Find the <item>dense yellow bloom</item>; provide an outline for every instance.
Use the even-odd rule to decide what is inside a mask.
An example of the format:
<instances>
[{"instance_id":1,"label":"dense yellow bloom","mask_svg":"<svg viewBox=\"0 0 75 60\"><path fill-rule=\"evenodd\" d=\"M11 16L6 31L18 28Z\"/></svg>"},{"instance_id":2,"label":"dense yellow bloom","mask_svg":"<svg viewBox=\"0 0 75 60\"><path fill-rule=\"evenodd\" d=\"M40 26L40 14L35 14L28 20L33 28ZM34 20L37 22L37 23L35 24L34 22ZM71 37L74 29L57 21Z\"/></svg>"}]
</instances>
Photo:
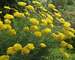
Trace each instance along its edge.
<instances>
[{"instance_id":1,"label":"dense yellow bloom","mask_svg":"<svg viewBox=\"0 0 75 60\"><path fill-rule=\"evenodd\" d=\"M30 52L30 51L27 47L23 47L21 51L22 54L29 54Z\"/></svg>"},{"instance_id":2,"label":"dense yellow bloom","mask_svg":"<svg viewBox=\"0 0 75 60\"><path fill-rule=\"evenodd\" d=\"M9 14L7 14L3 17L6 19L14 19L14 16Z\"/></svg>"},{"instance_id":3,"label":"dense yellow bloom","mask_svg":"<svg viewBox=\"0 0 75 60\"><path fill-rule=\"evenodd\" d=\"M31 31L35 31L39 30L39 27L37 25L34 25L30 26L30 28Z\"/></svg>"},{"instance_id":4,"label":"dense yellow bloom","mask_svg":"<svg viewBox=\"0 0 75 60\"><path fill-rule=\"evenodd\" d=\"M7 55L2 55L1 57L0 55L0 60L9 60L9 56Z\"/></svg>"},{"instance_id":5,"label":"dense yellow bloom","mask_svg":"<svg viewBox=\"0 0 75 60\"><path fill-rule=\"evenodd\" d=\"M23 7L27 4L25 2L18 2L18 5Z\"/></svg>"},{"instance_id":6,"label":"dense yellow bloom","mask_svg":"<svg viewBox=\"0 0 75 60\"><path fill-rule=\"evenodd\" d=\"M51 29L50 28L46 28L42 30L42 32L47 34L50 33L51 33Z\"/></svg>"},{"instance_id":7,"label":"dense yellow bloom","mask_svg":"<svg viewBox=\"0 0 75 60\"><path fill-rule=\"evenodd\" d=\"M70 27L72 25L68 22L64 22L63 25L65 27Z\"/></svg>"},{"instance_id":8,"label":"dense yellow bloom","mask_svg":"<svg viewBox=\"0 0 75 60\"><path fill-rule=\"evenodd\" d=\"M6 24L11 24L11 21L9 19L5 19L4 22Z\"/></svg>"},{"instance_id":9,"label":"dense yellow bloom","mask_svg":"<svg viewBox=\"0 0 75 60\"><path fill-rule=\"evenodd\" d=\"M40 47L42 48L46 48L48 46L44 43L40 43Z\"/></svg>"},{"instance_id":10,"label":"dense yellow bloom","mask_svg":"<svg viewBox=\"0 0 75 60\"><path fill-rule=\"evenodd\" d=\"M26 46L29 50L33 50L35 47L33 43L28 43Z\"/></svg>"},{"instance_id":11,"label":"dense yellow bloom","mask_svg":"<svg viewBox=\"0 0 75 60\"><path fill-rule=\"evenodd\" d=\"M39 25L39 21L35 18L31 18L30 21L33 25Z\"/></svg>"},{"instance_id":12,"label":"dense yellow bloom","mask_svg":"<svg viewBox=\"0 0 75 60\"><path fill-rule=\"evenodd\" d=\"M24 13L16 12L14 12L14 16L17 17L24 17L25 16Z\"/></svg>"},{"instance_id":13,"label":"dense yellow bloom","mask_svg":"<svg viewBox=\"0 0 75 60\"><path fill-rule=\"evenodd\" d=\"M35 31L34 34L36 37L41 37L42 35L43 34L39 31Z\"/></svg>"},{"instance_id":14,"label":"dense yellow bloom","mask_svg":"<svg viewBox=\"0 0 75 60\"><path fill-rule=\"evenodd\" d=\"M55 5L51 4L48 4L48 7L52 9L55 9L56 8Z\"/></svg>"},{"instance_id":15,"label":"dense yellow bloom","mask_svg":"<svg viewBox=\"0 0 75 60\"><path fill-rule=\"evenodd\" d=\"M35 11L33 6L31 5L29 5L25 7L29 10Z\"/></svg>"},{"instance_id":16,"label":"dense yellow bloom","mask_svg":"<svg viewBox=\"0 0 75 60\"><path fill-rule=\"evenodd\" d=\"M14 44L13 48L17 51L21 50L22 49L22 45L18 43Z\"/></svg>"},{"instance_id":17,"label":"dense yellow bloom","mask_svg":"<svg viewBox=\"0 0 75 60\"><path fill-rule=\"evenodd\" d=\"M7 54L8 54L12 55L16 53L15 49L13 47L9 47L7 50Z\"/></svg>"}]
</instances>

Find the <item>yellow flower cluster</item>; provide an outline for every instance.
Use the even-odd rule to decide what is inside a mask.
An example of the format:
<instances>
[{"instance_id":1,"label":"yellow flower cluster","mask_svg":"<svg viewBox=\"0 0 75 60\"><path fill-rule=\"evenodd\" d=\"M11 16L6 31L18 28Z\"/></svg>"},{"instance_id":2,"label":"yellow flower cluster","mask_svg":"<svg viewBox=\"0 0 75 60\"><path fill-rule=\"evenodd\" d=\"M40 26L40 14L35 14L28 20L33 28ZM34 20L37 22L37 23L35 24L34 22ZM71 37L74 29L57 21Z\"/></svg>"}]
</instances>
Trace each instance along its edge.
<instances>
[{"instance_id":1,"label":"yellow flower cluster","mask_svg":"<svg viewBox=\"0 0 75 60\"><path fill-rule=\"evenodd\" d=\"M34 42L35 38L37 43L38 40L39 44L39 47L42 48L46 48L47 46L47 44L46 43L42 43L47 41L45 41L44 40L45 39L48 41L51 40L51 37L60 43L60 51L64 52L62 53L65 57L69 58L69 54L65 52L64 51L65 47L66 48L72 49L73 47L72 45L67 43L67 42L64 41L68 38L70 38L75 37L75 29L71 28L71 23L64 20L66 19L62 18L62 16L60 12L56 9L55 5L54 5L50 3L49 3L47 8L51 10L50 11L48 10L42 6L41 7L41 3L36 1L32 1L32 4L28 4L25 2L21 2L21 1L17 3L18 6L23 7L23 11L19 12L19 11L15 9L16 10L12 15L7 13L4 16L4 22L0 20L0 31L4 31L8 32L8 34L15 36L16 36L17 39L18 37L18 42L20 38L20 41L24 39L27 39L28 42ZM33 45L36 43L28 43L24 46L23 46L19 43L17 43L12 46L8 48L7 49L7 55L5 55L0 56L0 60L9 60L9 56L8 55L13 55L19 51L22 53L20 54L28 54L33 50L38 47L35 46L37 45ZM12 9L8 6L4 6L4 8L8 9ZM41 43L42 38L43 40L42 42ZM51 12L52 9L53 12Z\"/></svg>"}]
</instances>

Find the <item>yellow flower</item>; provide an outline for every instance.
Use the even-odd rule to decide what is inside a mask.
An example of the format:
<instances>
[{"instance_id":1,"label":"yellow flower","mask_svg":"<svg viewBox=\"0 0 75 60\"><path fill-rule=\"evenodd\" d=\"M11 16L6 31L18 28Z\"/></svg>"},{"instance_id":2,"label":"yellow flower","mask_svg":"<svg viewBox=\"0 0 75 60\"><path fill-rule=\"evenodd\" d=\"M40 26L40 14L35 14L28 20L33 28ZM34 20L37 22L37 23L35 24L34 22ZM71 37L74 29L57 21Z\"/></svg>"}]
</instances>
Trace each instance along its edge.
<instances>
[{"instance_id":1,"label":"yellow flower","mask_svg":"<svg viewBox=\"0 0 75 60\"><path fill-rule=\"evenodd\" d=\"M30 51L27 47L23 47L21 51L22 54L29 54L30 52Z\"/></svg>"},{"instance_id":2,"label":"yellow flower","mask_svg":"<svg viewBox=\"0 0 75 60\"><path fill-rule=\"evenodd\" d=\"M23 29L23 31L28 32L29 31L29 27L27 26L26 25Z\"/></svg>"},{"instance_id":3,"label":"yellow flower","mask_svg":"<svg viewBox=\"0 0 75 60\"><path fill-rule=\"evenodd\" d=\"M24 13L14 12L14 16L16 17L20 17L20 18L25 16Z\"/></svg>"},{"instance_id":4,"label":"yellow flower","mask_svg":"<svg viewBox=\"0 0 75 60\"><path fill-rule=\"evenodd\" d=\"M10 30L12 29L12 26L9 24L4 24L3 27L3 29L7 30L5 29Z\"/></svg>"},{"instance_id":5,"label":"yellow flower","mask_svg":"<svg viewBox=\"0 0 75 60\"><path fill-rule=\"evenodd\" d=\"M63 33L59 32L58 33L58 39L62 41L63 40L65 39L65 35Z\"/></svg>"},{"instance_id":6,"label":"yellow flower","mask_svg":"<svg viewBox=\"0 0 75 60\"><path fill-rule=\"evenodd\" d=\"M52 9L55 9L56 8L55 5L51 4L48 4L48 7Z\"/></svg>"},{"instance_id":7,"label":"yellow flower","mask_svg":"<svg viewBox=\"0 0 75 60\"><path fill-rule=\"evenodd\" d=\"M54 38L59 41L63 41L65 39L65 35L63 33L59 32L56 34L57 33L52 33L53 38Z\"/></svg>"},{"instance_id":8,"label":"yellow flower","mask_svg":"<svg viewBox=\"0 0 75 60\"><path fill-rule=\"evenodd\" d=\"M70 56L68 53L64 52L63 54L65 58L69 58Z\"/></svg>"},{"instance_id":9,"label":"yellow flower","mask_svg":"<svg viewBox=\"0 0 75 60\"><path fill-rule=\"evenodd\" d=\"M73 46L70 44L69 44L66 46L70 49L73 49Z\"/></svg>"},{"instance_id":10,"label":"yellow flower","mask_svg":"<svg viewBox=\"0 0 75 60\"><path fill-rule=\"evenodd\" d=\"M30 28L31 31L35 31L39 30L39 27L37 25L34 25L30 26Z\"/></svg>"},{"instance_id":11,"label":"yellow flower","mask_svg":"<svg viewBox=\"0 0 75 60\"><path fill-rule=\"evenodd\" d=\"M0 55L0 60L9 60L9 56L7 55L2 55L1 57Z\"/></svg>"},{"instance_id":12,"label":"yellow flower","mask_svg":"<svg viewBox=\"0 0 75 60\"><path fill-rule=\"evenodd\" d=\"M1 31L3 27L3 23L0 19L0 29Z\"/></svg>"},{"instance_id":13,"label":"yellow flower","mask_svg":"<svg viewBox=\"0 0 75 60\"><path fill-rule=\"evenodd\" d=\"M64 22L63 25L65 27L70 27L72 25L68 22Z\"/></svg>"},{"instance_id":14,"label":"yellow flower","mask_svg":"<svg viewBox=\"0 0 75 60\"><path fill-rule=\"evenodd\" d=\"M60 23L64 23L66 21L62 18L58 19Z\"/></svg>"},{"instance_id":15,"label":"yellow flower","mask_svg":"<svg viewBox=\"0 0 75 60\"><path fill-rule=\"evenodd\" d=\"M61 17L61 14L59 13L55 13L57 12L54 13L55 17Z\"/></svg>"},{"instance_id":16,"label":"yellow flower","mask_svg":"<svg viewBox=\"0 0 75 60\"><path fill-rule=\"evenodd\" d=\"M45 43L40 43L40 47L42 48L46 48L47 47Z\"/></svg>"},{"instance_id":17,"label":"yellow flower","mask_svg":"<svg viewBox=\"0 0 75 60\"><path fill-rule=\"evenodd\" d=\"M31 18L30 21L33 25L39 25L39 21L35 18Z\"/></svg>"},{"instance_id":18,"label":"yellow flower","mask_svg":"<svg viewBox=\"0 0 75 60\"><path fill-rule=\"evenodd\" d=\"M8 54L12 55L16 53L16 52L13 47L9 47L7 50L7 54Z\"/></svg>"},{"instance_id":19,"label":"yellow flower","mask_svg":"<svg viewBox=\"0 0 75 60\"><path fill-rule=\"evenodd\" d=\"M9 19L5 19L4 22L6 24L11 24L11 21Z\"/></svg>"},{"instance_id":20,"label":"yellow flower","mask_svg":"<svg viewBox=\"0 0 75 60\"><path fill-rule=\"evenodd\" d=\"M35 11L33 6L31 5L29 5L25 7L29 10Z\"/></svg>"},{"instance_id":21,"label":"yellow flower","mask_svg":"<svg viewBox=\"0 0 75 60\"><path fill-rule=\"evenodd\" d=\"M18 5L23 7L27 4L25 2L18 2Z\"/></svg>"},{"instance_id":22,"label":"yellow flower","mask_svg":"<svg viewBox=\"0 0 75 60\"><path fill-rule=\"evenodd\" d=\"M9 33L12 35L16 35L16 30L15 29L11 29L10 31L9 29Z\"/></svg>"},{"instance_id":23,"label":"yellow flower","mask_svg":"<svg viewBox=\"0 0 75 60\"><path fill-rule=\"evenodd\" d=\"M60 43L61 47L67 47L68 43L64 42L66 41L61 41L61 45Z\"/></svg>"},{"instance_id":24,"label":"yellow flower","mask_svg":"<svg viewBox=\"0 0 75 60\"><path fill-rule=\"evenodd\" d=\"M29 50L33 50L35 47L33 43L28 43L26 46Z\"/></svg>"},{"instance_id":25,"label":"yellow flower","mask_svg":"<svg viewBox=\"0 0 75 60\"><path fill-rule=\"evenodd\" d=\"M3 17L6 19L10 19L8 20L13 19L14 19L14 16L9 14L7 14Z\"/></svg>"},{"instance_id":26,"label":"yellow flower","mask_svg":"<svg viewBox=\"0 0 75 60\"><path fill-rule=\"evenodd\" d=\"M2 11L0 11L0 14L2 14Z\"/></svg>"},{"instance_id":27,"label":"yellow flower","mask_svg":"<svg viewBox=\"0 0 75 60\"><path fill-rule=\"evenodd\" d=\"M47 26L47 22L46 19L42 19L41 21L41 25L46 26Z\"/></svg>"},{"instance_id":28,"label":"yellow flower","mask_svg":"<svg viewBox=\"0 0 75 60\"><path fill-rule=\"evenodd\" d=\"M41 3L37 1L32 1L32 3L36 5L38 7L42 6L41 5Z\"/></svg>"},{"instance_id":29,"label":"yellow flower","mask_svg":"<svg viewBox=\"0 0 75 60\"><path fill-rule=\"evenodd\" d=\"M8 6L4 6L5 9L10 9L10 7Z\"/></svg>"},{"instance_id":30,"label":"yellow flower","mask_svg":"<svg viewBox=\"0 0 75 60\"><path fill-rule=\"evenodd\" d=\"M51 21L48 17L46 18L47 24L49 24L53 23L52 19Z\"/></svg>"},{"instance_id":31,"label":"yellow flower","mask_svg":"<svg viewBox=\"0 0 75 60\"><path fill-rule=\"evenodd\" d=\"M60 49L59 47L59 50L62 54L64 52L65 48L61 47Z\"/></svg>"},{"instance_id":32,"label":"yellow flower","mask_svg":"<svg viewBox=\"0 0 75 60\"><path fill-rule=\"evenodd\" d=\"M53 21L53 17L49 14L47 14L47 18Z\"/></svg>"},{"instance_id":33,"label":"yellow flower","mask_svg":"<svg viewBox=\"0 0 75 60\"><path fill-rule=\"evenodd\" d=\"M68 37L66 38L75 37L74 33L70 31L66 30L64 30L64 34Z\"/></svg>"},{"instance_id":34,"label":"yellow flower","mask_svg":"<svg viewBox=\"0 0 75 60\"><path fill-rule=\"evenodd\" d=\"M50 28L46 28L42 30L42 32L47 34L50 33L51 33L51 29Z\"/></svg>"},{"instance_id":35,"label":"yellow flower","mask_svg":"<svg viewBox=\"0 0 75 60\"><path fill-rule=\"evenodd\" d=\"M39 31L35 31L34 34L36 37L41 37L42 35L43 34Z\"/></svg>"},{"instance_id":36,"label":"yellow flower","mask_svg":"<svg viewBox=\"0 0 75 60\"><path fill-rule=\"evenodd\" d=\"M22 45L18 43L14 44L13 48L17 51L21 50L22 49Z\"/></svg>"}]
</instances>

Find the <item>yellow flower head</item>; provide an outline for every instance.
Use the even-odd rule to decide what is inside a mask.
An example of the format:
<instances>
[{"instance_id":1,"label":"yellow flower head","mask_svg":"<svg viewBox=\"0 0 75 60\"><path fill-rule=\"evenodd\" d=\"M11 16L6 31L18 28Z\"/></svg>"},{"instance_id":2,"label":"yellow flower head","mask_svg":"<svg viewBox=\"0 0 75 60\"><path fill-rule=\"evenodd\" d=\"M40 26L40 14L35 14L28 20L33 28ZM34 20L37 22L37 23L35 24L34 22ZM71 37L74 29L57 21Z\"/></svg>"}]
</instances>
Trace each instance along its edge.
<instances>
[{"instance_id":1,"label":"yellow flower head","mask_svg":"<svg viewBox=\"0 0 75 60\"><path fill-rule=\"evenodd\" d=\"M10 19L8 20L13 19L14 19L14 16L9 14L7 14L3 17L6 19Z\"/></svg>"},{"instance_id":2,"label":"yellow flower head","mask_svg":"<svg viewBox=\"0 0 75 60\"><path fill-rule=\"evenodd\" d=\"M24 17L25 16L24 13L14 12L14 16L17 17Z\"/></svg>"},{"instance_id":3,"label":"yellow flower head","mask_svg":"<svg viewBox=\"0 0 75 60\"><path fill-rule=\"evenodd\" d=\"M9 19L5 19L4 22L6 24L11 24L11 21Z\"/></svg>"},{"instance_id":4,"label":"yellow flower head","mask_svg":"<svg viewBox=\"0 0 75 60\"><path fill-rule=\"evenodd\" d=\"M42 30L42 32L47 34L50 33L51 33L51 29L50 28L46 28Z\"/></svg>"},{"instance_id":5,"label":"yellow flower head","mask_svg":"<svg viewBox=\"0 0 75 60\"><path fill-rule=\"evenodd\" d=\"M48 7L52 9L55 9L56 8L55 5L51 4L48 4Z\"/></svg>"},{"instance_id":6,"label":"yellow flower head","mask_svg":"<svg viewBox=\"0 0 75 60\"><path fill-rule=\"evenodd\" d=\"M35 47L33 43L28 43L26 46L29 50L33 50Z\"/></svg>"},{"instance_id":7,"label":"yellow flower head","mask_svg":"<svg viewBox=\"0 0 75 60\"><path fill-rule=\"evenodd\" d=\"M1 57L0 55L0 60L9 60L9 56L7 55L2 55Z\"/></svg>"},{"instance_id":8,"label":"yellow flower head","mask_svg":"<svg viewBox=\"0 0 75 60\"><path fill-rule=\"evenodd\" d=\"M3 23L0 19L0 30L3 26Z\"/></svg>"},{"instance_id":9,"label":"yellow flower head","mask_svg":"<svg viewBox=\"0 0 75 60\"><path fill-rule=\"evenodd\" d=\"M64 34L68 37L66 38L75 37L74 33L70 31L66 30L64 30Z\"/></svg>"},{"instance_id":10,"label":"yellow flower head","mask_svg":"<svg viewBox=\"0 0 75 60\"><path fill-rule=\"evenodd\" d=\"M42 48L46 48L48 46L44 43L40 43L40 47Z\"/></svg>"},{"instance_id":11,"label":"yellow flower head","mask_svg":"<svg viewBox=\"0 0 75 60\"><path fill-rule=\"evenodd\" d=\"M10 7L8 6L4 6L5 9L10 9Z\"/></svg>"},{"instance_id":12,"label":"yellow flower head","mask_svg":"<svg viewBox=\"0 0 75 60\"><path fill-rule=\"evenodd\" d=\"M73 49L73 46L70 44L69 44L66 46L70 49Z\"/></svg>"},{"instance_id":13,"label":"yellow flower head","mask_svg":"<svg viewBox=\"0 0 75 60\"><path fill-rule=\"evenodd\" d=\"M66 41L61 41L61 45L60 43L61 47L65 48L63 47L67 47L68 43L64 42Z\"/></svg>"},{"instance_id":14,"label":"yellow flower head","mask_svg":"<svg viewBox=\"0 0 75 60\"><path fill-rule=\"evenodd\" d=\"M23 47L21 51L22 54L29 54L30 52L30 51L27 47Z\"/></svg>"},{"instance_id":15,"label":"yellow flower head","mask_svg":"<svg viewBox=\"0 0 75 60\"><path fill-rule=\"evenodd\" d=\"M12 55L16 53L15 49L13 47L9 47L7 50L7 54L8 54Z\"/></svg>"},{"instance_id":16,"label":"yellow flower head","mask_svg":"<svg viewBox=\"0 0 75 60\"><path fill-rule=\"evenodd\" d=\"M57 12L54 13L55 17L59 17L57 18L61 17L61 13L55 13Z\"/></svg>"},{"instance_id":17,"label":"yellow flower head","mask_svg":"<svg viewBox=\"0 0 75 60\"><path fill-rule=\"evenodd\" d=\"M16 35L16 30L15 29L11 29L10 31L9 29L9 33L12 35Z\"/></svg>"},{"instance_id":18,"label":"yellow flower head","mask_svg":"<svg viewBox=\"0 0 75 60\"><path fill-rule=\"evenodd\" d=\"M65 58L69 58L70 56L68 53L64 52L63 55Z\"/></svg>"},{"instance_id":19,"label":"yellow flower head","mask_svg":"<svg viewBox=\"0 0 75 60\"><path fill-rule=\"evenodd\" d=\"M4 24L3 27L3 29L7 30L5 29L10 30L12 29L12 26L9 24Z\"/></svg>"},{"instance_id":20,"label":"yellow flower head","mask_svg":"<svg viewBox=\"0 0 75 60\"><path fill-rule=\"evenodd\" d=\"M14 44L13 48L17 51L21 50L22 49L22 45L18 43Z\"/></svg>"},{"instance_id":21,"label":"yellow flower head","mask_svg":"<svg viewBox=\"0 0 75 60\"><path fill-rule=\"evenodd\" d=\"M36 37L41 37L42 35L43 34L39 31L35 31L34 34Z\"/></svg>"},{"instance_id":22,"label":"yellow flower head","mask_svg":"<svg viewBox=\"0 0 75 60\"><path fill-rule=\"evenodd\" d=\"M33 6L31 5L29 5L25 7L29 10L35 11Z\"/></svg>"},{"instance_id":23,"label":"yellow flower head","mask_svg":"<svg viewBox=\"0 0 75 60\"><path fill-rule=\"evenodd\" d=\"M29 27L27 26L26 25L23 29L23 31L28 32L29 31Z\"/></svg>"},{"instance_id":24,"label":"yellow flower head","mask_svg":"<svg viewBox=\"0 0 75 60\"><path fill-rule=\"evenodd\" d=\"M33 25L31 26L30 27L30 31L35 31L39 30L39 27L37 25Z\"/></svg>"},{"instance_id":25,"label":"yellow flower head","mask_svg":"<svg viewBox=\"0 0 75 60\"><path fill-rule=\"evenodd\" d=\"M68 22L64 22L63 25L65 27L70 27L72 25Z\"/></svg>"},{"instance_id":26,"label":"yellow flower head","mask_svg":"<svg viewBox=\"0 0 75 60\"><path fill-rule=\"evenodd\" d=\"M31 18L30 21L33 25L39 25L39 21L35 18Z\"/></svg>"},{"instance_id":27,"label":"yellow flower head","mask_svg":"<svg viewBox=\"0 0 75 60\"><path fill-rule=\"evenodd\" d=\"M25 2L18 2L18 5L23 7L27 4Z\"/></svg>"}]
</instances>

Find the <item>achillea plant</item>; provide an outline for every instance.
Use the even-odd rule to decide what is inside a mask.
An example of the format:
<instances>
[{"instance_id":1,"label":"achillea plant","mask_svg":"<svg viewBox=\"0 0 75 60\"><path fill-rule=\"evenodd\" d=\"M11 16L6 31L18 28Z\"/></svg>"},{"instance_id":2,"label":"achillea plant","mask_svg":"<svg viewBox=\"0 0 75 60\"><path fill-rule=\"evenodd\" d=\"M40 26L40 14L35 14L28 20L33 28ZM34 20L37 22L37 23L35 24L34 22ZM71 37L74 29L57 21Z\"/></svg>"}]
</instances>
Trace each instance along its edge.
<instances>
[{"instance_id":1,"label":"achillea plant","mask_svg":"<svg viewBox=\"0 0 75 60\"><path fill-rule=\"evenodd\" d=\"M13 7L14 11L15 12L11 12L13 13L11 14L7 12L4 14L3 19L1 17L0 24L0 53L1 57L0 55L0 60L59 60L57 59L62 60L66 59L67 60L71 59L71 54L68 50L74 49L73 48L73 46L65 41L65 40L70 39L73 37L75 37L75 29L71 28L71 23L67 21L65 21L65 20L62 16L61 12L59 12L56 8L56 6L51 3L48 3L46 7L40 2L38 0L34 0L30 1L31 0L26 0L25 2L21 1L17 1L16 7L20 7L18 9L14 8ZM11 5L4 7L5 8L10 10L11 9L13 8L9 6Z\"/></svg>"}]
</instances>

